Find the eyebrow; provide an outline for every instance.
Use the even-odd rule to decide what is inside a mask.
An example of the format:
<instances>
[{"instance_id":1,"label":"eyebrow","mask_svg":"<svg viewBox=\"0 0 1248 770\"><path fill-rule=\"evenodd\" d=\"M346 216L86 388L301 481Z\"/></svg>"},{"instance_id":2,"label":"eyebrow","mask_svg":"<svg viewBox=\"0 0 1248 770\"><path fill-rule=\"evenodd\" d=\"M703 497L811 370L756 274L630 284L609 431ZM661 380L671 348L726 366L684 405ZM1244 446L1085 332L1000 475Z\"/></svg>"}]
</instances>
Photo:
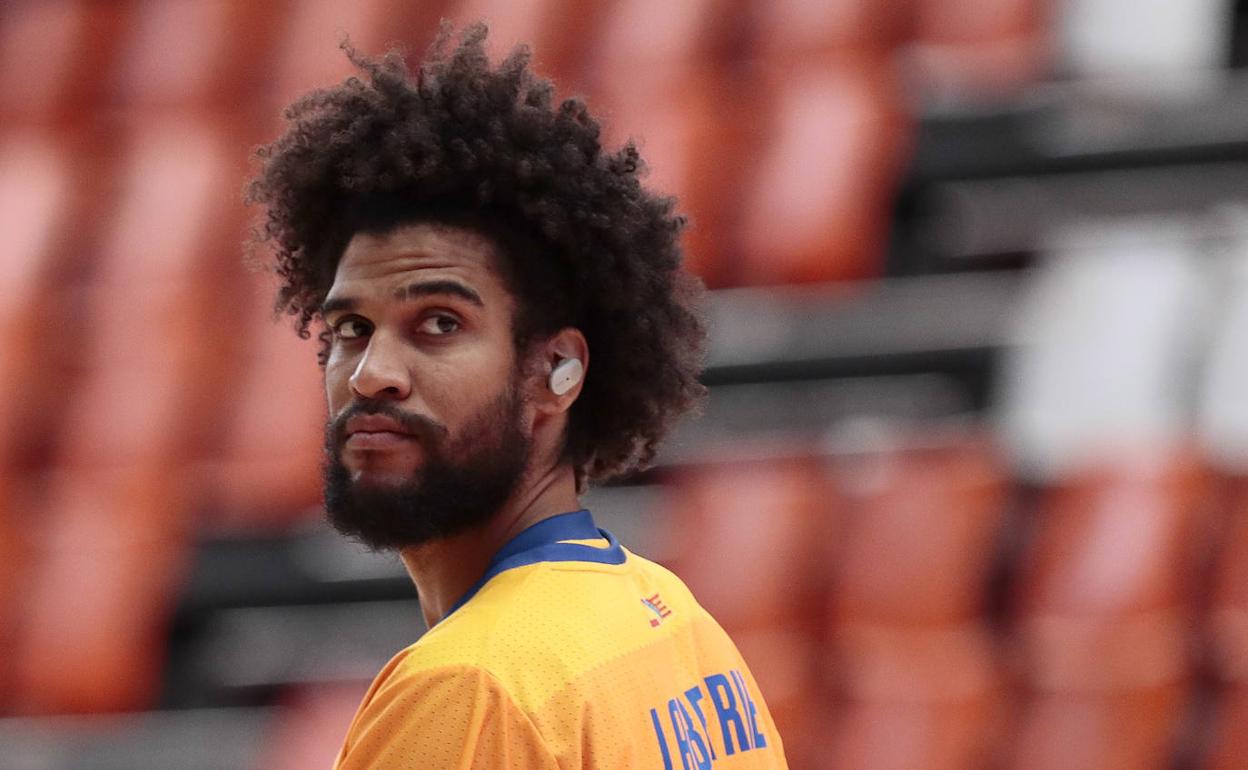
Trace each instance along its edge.
<instances>
[{"instance_id":1,"label":"eyebrow","mask_svg":"<svg viewBox=\"0 0 1248 770\"><path fill-rule=\"evenodd\" d=\"M419 282L413 283L396 290L393 296L396 301L403 301L425 296L455 296L465 300L479 307L483 307L484 303L478 293L464 284L449 280L434 280L436 281Z\"/></svg>"},{"instance_id":2,"label":"eyebrow","mask_svg":"<svg viewBox=\"0 0 1248 770\"><path fill-rule=\"evenodd\" d=\"M461 283L449 280L437 280L433 281L416 282L394 290L393 297L395 301L408 301L418 297L435 296L452 296L460 298L480 307L484 307L484 302L476 291ZM320 307L320 315L324 317L335 312L354 310L359 304L356 299L348 297L339 297L326 300Z\"/></svg>"}]
</instances>

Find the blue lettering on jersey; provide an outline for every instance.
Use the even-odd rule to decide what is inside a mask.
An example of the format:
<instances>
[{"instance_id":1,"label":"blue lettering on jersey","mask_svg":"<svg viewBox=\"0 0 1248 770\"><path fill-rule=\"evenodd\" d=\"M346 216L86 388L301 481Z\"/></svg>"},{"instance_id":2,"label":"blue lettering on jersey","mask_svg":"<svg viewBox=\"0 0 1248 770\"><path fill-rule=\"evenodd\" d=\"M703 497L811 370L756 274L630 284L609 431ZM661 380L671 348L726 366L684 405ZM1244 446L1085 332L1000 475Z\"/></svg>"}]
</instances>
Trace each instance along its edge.
<instances>
[{"instance_id":1,"label":"blue lettering on jersey","mask_svg":"<svg viewBox=\"0 0 1248 770\"><path fill-rule=\"evenodd\" d=\"M674 770L669 750L659 719L656 709L651 709L650 714L664 765L664 770Z\"/></svg>"},{"instance_id":2,"label":"blue lettering on jersey","mask_svg":"<svg viewBox=\"0 0 1248 770\"><path fill-rule=\"evenodd\" d=\"M739 671L734 670L730 672L737 685L738 690L741 695L751 733L751 748L765 748L767 744L757 725L757 709L750 695L743 677Z\"/></svg>"},{"instance_id":3,"label":"blue lettering on jersey","mask_svg":"<svg viewBox=\"0 0 1248 770\"><path fill-rule=\"evenodd\" d=\"M701 701L708 697L715 711L722 736L724 754L729 757L738 752L766 748L769 744L760 730L757 707L741 671L732 670L704 677L705 691L700 683L667 701L666 708L676 752L680 757L682 770L709 770L718 758L705 710L701 707ZM657 709L650 709L650 716L665 770L675 770L667 736Z\"/></svg>"},{"instance_id":4,"label":"blue lettering on jersey","mask_svg":"<svg viewBox=\"0 0 1248 770\"><path fill-rule=\"evenodd\" d=\"M710 770L711 760L708 753L705 739L694 724L690 715L683 702L678 697L668 701L668 710L676 736L676 740L685 770Z\"/></svg>"},{"instance_id":5,"label":"blue lettering on jersey","mask_svg":"<svg viewBox=\"0 0 1248 770\"><path fill-rule=\"evenodd\" d=\"M707 727L707 720L699 703L704 696L699 686L694 686L684 693L686 698L689 702L698 718L701 724L702 734L706 736L711 761L717 758L713 745L710 739L710 733Z\"/></svg>"},{"instance_id":6,"label":"blue lettering on jersey","mask_svg":"<svg viewBox=\"0 0 1248 770\"><path fill-rule=\"evenodd\" d=\"M736 706L736 697L727 676L723 674L715 674L704 678L720 723L726 755L731 756L738 750L747 751L751 748L742 717ZM730 723L734 726L737 740L737 748L734 750L732 735L729 730Z\"/></svg>"}]
</instances>

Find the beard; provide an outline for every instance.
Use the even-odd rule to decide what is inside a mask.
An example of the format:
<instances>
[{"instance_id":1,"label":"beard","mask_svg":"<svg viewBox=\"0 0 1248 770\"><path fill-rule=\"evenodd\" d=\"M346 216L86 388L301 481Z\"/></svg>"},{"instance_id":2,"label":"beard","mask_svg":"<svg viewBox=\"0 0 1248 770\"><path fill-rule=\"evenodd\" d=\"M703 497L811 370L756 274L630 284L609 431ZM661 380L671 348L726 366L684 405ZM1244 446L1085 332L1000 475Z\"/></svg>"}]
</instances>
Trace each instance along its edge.
<instances>
[{"instance_id":1,"label":"beard","mask_svg":"<svg viewBox=\"0 0 1248 770\"><path fill-rule=\"evenodd\" d=\"M444 427L427 418L406 413L387 402L369 401L355 403L327 425L324 476L324 499L329 522L337 531L375 550L395 550L463 533L489 521L512 495L528 463L531 442L522 429L519 390L512 381L492 403L471 418L455 438ZM381 414L397 420L420 442L424 457L423 465L400 484L362 484L355 482L340 457L346 423L351 417L363 414Z\"/></svg>"}]
</instances>

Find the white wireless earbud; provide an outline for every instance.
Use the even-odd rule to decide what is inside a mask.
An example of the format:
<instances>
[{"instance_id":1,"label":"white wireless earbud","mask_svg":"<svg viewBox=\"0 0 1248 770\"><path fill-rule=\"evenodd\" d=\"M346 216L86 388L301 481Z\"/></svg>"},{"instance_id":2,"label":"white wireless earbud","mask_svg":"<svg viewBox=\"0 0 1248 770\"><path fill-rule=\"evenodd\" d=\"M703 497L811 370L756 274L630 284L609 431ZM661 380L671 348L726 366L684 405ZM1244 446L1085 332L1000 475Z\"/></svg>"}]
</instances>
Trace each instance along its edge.
<instances>
[{"instance_id":1,"label":"white wireless earbud","mask_svg":"<svg viewBox=\"0 0 1248 770\"><path fill-rule=\"evenodd\" d=\"M584 368L580 359L570 358L561 361L551 372L548 383L549 388L555 395L564 395L579 383L584 373Z\"/></svg>"}]
</instances>

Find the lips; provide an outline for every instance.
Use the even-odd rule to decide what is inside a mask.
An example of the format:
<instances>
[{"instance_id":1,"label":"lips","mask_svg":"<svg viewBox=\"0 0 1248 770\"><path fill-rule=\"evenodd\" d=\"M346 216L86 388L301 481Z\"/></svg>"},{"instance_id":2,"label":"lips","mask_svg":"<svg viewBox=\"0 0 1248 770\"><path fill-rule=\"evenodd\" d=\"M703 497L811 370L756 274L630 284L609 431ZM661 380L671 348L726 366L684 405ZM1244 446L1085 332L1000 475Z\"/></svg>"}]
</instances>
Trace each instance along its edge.
<instances>
[{"instance_id":1,"label":"lips","mask_svg":"<svg viewBox=\"0 0 1248 770\"><path fill-rule=\"evenodd\" d=\"M386 449L403 445L416 439L398 421L384 415L359 415L348 420L345 427L345 446L354 449Z\"/></svg>"}]
</instances>

